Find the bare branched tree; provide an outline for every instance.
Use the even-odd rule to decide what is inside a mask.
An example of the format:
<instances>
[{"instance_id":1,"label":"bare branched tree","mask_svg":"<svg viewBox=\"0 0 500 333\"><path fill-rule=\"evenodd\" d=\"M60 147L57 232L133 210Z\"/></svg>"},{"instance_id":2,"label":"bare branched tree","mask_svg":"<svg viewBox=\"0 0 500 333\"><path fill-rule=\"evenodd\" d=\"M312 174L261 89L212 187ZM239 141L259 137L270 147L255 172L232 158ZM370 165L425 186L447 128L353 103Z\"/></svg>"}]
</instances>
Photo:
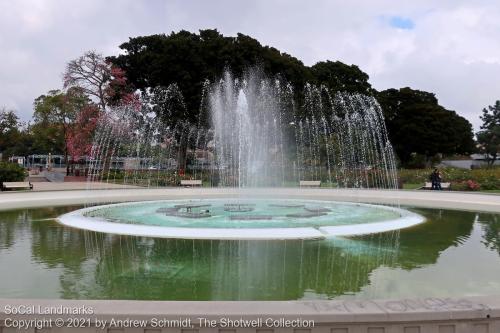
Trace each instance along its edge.
<instances>
[{"instance_id":1,"label":"bare branched tree","mask_svg":"<svg viewBox=\"0 0 500 333\"><path fill-rule=\"evenodd\" d=\"M106 91L112 78L112 71L111 66L107 63L102 55L94 51L88 51L82 56L69 62L63 75L64 88L77 87L79 88L90 97L95 98L95 101L103 111L106 107L107 103L106 98Z\"/></svg>"}]
</instances>

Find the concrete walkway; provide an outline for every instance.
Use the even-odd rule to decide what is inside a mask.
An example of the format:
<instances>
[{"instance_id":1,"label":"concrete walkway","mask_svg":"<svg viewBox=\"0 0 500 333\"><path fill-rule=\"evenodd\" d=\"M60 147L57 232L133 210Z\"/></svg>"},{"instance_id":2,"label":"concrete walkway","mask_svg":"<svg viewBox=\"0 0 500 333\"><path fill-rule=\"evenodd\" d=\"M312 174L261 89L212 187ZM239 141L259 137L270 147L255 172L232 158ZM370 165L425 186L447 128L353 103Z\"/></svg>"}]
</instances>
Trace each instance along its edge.
<instances>
[{"instance_id":1,"label":"concrete walkway","mask_svg":"<svg viewBox=\"0 0 500 333\"><path fill-rule=\"evenodd\" d=\"M107 183L94 182L89 185L85 182L33 182L33 191L39 192L40 191L51 191L74 190L86 190L87 188L94 189L120 189L141 188L141 187L130 185L123 185L119 184ZM14 192L12 192L1 192L10 194Z\"/></svg>"},{"instance_id":2,"label":"concrete walkway","mask_svg":"<svg viewBox=\"0 0 500 333\"><path fill-rule=\"evenodd\" d=\"M399 204L405 206L479 211L500 213L500 196L494 195L460 192L424 191L367 190L339 189L265 188L240 190L232 188L160 188L152 189L124 187L120 185L111 184L93 185L93 190L83 190L87 184L83 182L79 190L65 191L78 185L70 183L53 184L52 191L40 192L33 191L25 192L1 192L0 197L0 210L28 207L59 206L77 204L90 204L135 201L170 199L229 198L253 196L263 198L287 198L317 200L358 202L380 204Z\"/></svg>"}]
</instances>

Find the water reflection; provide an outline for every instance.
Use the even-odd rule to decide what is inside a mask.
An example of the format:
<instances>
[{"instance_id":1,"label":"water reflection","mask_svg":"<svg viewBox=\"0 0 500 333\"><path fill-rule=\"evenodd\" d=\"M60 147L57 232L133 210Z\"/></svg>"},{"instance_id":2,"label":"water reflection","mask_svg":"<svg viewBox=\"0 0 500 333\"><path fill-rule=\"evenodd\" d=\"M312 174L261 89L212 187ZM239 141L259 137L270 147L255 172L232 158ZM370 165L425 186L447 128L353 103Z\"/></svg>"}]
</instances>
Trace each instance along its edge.
<instances>
[{"instance_id":1,"label":"water reflection","mask_svg":"<svg viewBox=\"0 0 500 333\"><path fill-rule=\"evenodd\" d=\"M101 234L64 227L49 219L77 207L12 211L0 213L0 267L14 267L12 271L0 275L0 286L9 286L10 290L0 288L0 297L42 297L83 299L226 300L284 300L310 298L332 298L352 295L379 296L380 291L376 288L381 278L392 283L406 283L412 279L406 277L404 281L392 280L396 270L406 271L411 275L421 267L449 265L440 262L440 257L451 248L458 248L471 241L498 252L483 265L500 265L499 216L492 214L479 214L467 212L428 210L417 210L429 219L427 223L402 231L369 236L321 241L209 241L158 239ZM480 225L485 234L476 241L471 239L475 225ZM461 260L475 260L474 253ZM42 291L36 289L41 283L47 287ZM429 276L429 283L440 276ZM455 292L460 293L460 285Z\"/></svg>"},{"instance_id":2,"label":"water reflection","mask_svg":"<svg viewBox=\"0 0 500 333\"><path fill-rule=\"evenodd\" d=\"M500 216L497 214L492 214L482 213L478 215L478 222L482 225L484 232L484 237L483 244L489 248L496 251L500 254Z\"/></svg>"},{"instance_id":3,"label":"water reflection","mask_svg":"<svg viewBox=\"0 0 500 333\"><path fill-rule=\"evenodd\" d=\"M455 247L459 246L470 237L477 213L462 211L441 210L413 209L418 213L424 215L430 222L421 224L409 229L403 229L400 233L400 256L397 265L405 269L410 269L436 263L441 253L450 247Z\"/></svg>"},{"instance_id":4,"label":"water reflection","mask_svg":"<svg viewBox=\"0 0 500 333\"><path fill-rule=\"evenodd\" d=\"M19 225L24 221L29 219L25 211L11 211L1 213L3 223L0 223L0 251L7 249L14 245L15 240L22 236L19 233L20 229L21 229ZM19 221L21 223L15 223Z\"/></svg>"}]
</instances>

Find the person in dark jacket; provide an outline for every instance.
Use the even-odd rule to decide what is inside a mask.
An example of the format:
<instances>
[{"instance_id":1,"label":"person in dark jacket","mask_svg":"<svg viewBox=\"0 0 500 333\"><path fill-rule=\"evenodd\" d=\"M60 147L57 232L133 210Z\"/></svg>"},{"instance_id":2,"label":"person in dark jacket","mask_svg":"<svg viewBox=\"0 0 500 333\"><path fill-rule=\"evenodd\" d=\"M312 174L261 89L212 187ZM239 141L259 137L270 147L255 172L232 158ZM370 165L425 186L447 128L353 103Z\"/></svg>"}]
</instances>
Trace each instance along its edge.
<instances>
[{"instance_id":1,"label":"person in dark jacket","mask_svg":"<svg viewBox=\"0 0 500 333\"><path fill-rule=\"evenodd\" d=\"M430 180L432 184L431 189L434 190L442 190L441 185L441 176L440 171L436 168L431 174L430 176Z\"/></svg>"}]
</instances>

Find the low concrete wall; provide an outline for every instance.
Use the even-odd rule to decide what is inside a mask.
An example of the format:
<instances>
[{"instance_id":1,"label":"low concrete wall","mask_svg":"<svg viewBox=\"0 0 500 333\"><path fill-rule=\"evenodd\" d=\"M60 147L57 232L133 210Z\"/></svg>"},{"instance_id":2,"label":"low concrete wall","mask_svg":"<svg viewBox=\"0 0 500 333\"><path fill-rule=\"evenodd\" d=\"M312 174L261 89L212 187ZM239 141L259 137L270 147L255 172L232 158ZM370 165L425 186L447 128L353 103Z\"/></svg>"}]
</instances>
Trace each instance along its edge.
<instances>
[{"instance_id":1,"label":"low concrete wall","mask_svg":"<svg viewBox=\"0 0 500 333\"><path fill-rule=\"evenodd\" d=\"M443 160L442 159L441 164L452 167L467 169L471 169L471 167L477 167L475 168L484 167L488 165L488 163L484 160ZM494 164L495 166L500 165L500 160L496 160Z\"/></svg>"},{"instance_id":2,"label":"low concrete wall","mask_svg":"<svg viewBox=\"0 0 500 333\"><path fill-rule=\"evenodd\" d=\"M57 300L0 300L0 332L5 333L16 331L13 326L23 324L39 325L31 328L27 331L64 332L68 331L89 332L130 332L223 333L363 333L487 333L500 332L500 299L496 297L475 297L461 299L437 298L394 300L360 301L304 301L282 302L166 302L144 301L79 301ZM18 309L28 309L42 314L11 314ZM59 312L78 311L78 314L44 314L49 308Z\"/></svg>"},{"instance_id":3,"label":"low concrete wall","mask_svg":"<svg viewBox=\"0 0 500 333\"><path fill-rule=\"evenodd\" d=\"M500 296L487 297L406 299L402 300L253 302L166 302L144 301L83 301L61 300L0 300L0 333L17 331L11 325L24 323L33 325L26 331L63 332L67 331L90 332L108 332L241 333L500 333ZM284 189L256 189L250 193L263 196L376 203L396 203L418 207L442 208L494 212L500 212L500 196L449 192L344 190L312 189ZM28 193L0 193L0 210L28 207L41 207L49 205L61 205L146 200L210 197L233 197L240 193L233 189L144 189L126 190L67 191ZM14 309L81 309L85 306L92 308L92 314L61 315L57 314L8 314ZM228 318L242 324L241 320L256 320L254 327L226 326ZM191 320L191 325L163 328L158 324L175 323L168 320L180 320L179 324ZM289 324L301 323L300 327L285 326L286 320L290 320ZM132 322L138 327L128 327ZM69 328L70 324L79 328ZM135 322L129 320L143 320Z\"/></svg>"}]
</instances>

